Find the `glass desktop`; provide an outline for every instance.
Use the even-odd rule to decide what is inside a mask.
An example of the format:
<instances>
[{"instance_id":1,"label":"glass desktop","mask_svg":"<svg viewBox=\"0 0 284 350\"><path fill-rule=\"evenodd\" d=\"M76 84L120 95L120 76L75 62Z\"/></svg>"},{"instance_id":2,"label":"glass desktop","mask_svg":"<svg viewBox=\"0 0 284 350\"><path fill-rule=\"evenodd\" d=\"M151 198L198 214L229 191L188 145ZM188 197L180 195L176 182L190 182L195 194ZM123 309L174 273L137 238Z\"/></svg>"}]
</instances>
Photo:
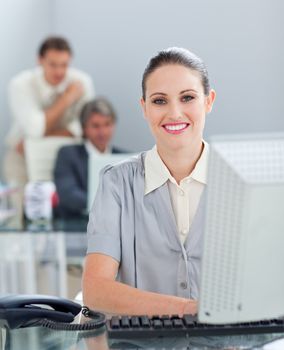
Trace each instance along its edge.
<instances>
[{"instance_id":1,"label":"glass desktop","mask_svg":"<svg viewBox=\"0 0 284 350\"><path fill-rule=\"evenodd\" d=\"M54 219L51 225L33 225L33 227L27 222L21 230L15 228L7 222L7 226L2 225L0 229L0 294L41 294L54 295L74 299L77 294L81 289L81 280L84 258L86 254L87 246L87 238L86 234L87 218L79 219Z\"/></svg>"},{"instance_id":2,"label":"glass desktop","mask_svg":"<svg viewBox=\"0 0 284 350\"><path fill-rule=\"evenodd\" d=\"M130 349L175 350L180 349L189 350L232 349L236 350L253 349L257 349L270 350L269 343L280 339L284 339L284 334L269 334L247 335L230 336L222 337L218 336L202 337L193 337L189 338L183 337L173 337L142 339L109 339L106 332L105 328L91 331L62 331L54 330L42 327L32 327L12 330L0 329L0 349L11 350L37 350L41 349L46 350L52 349L55 350L87 350Z\"/></svg>"}]
</instances>

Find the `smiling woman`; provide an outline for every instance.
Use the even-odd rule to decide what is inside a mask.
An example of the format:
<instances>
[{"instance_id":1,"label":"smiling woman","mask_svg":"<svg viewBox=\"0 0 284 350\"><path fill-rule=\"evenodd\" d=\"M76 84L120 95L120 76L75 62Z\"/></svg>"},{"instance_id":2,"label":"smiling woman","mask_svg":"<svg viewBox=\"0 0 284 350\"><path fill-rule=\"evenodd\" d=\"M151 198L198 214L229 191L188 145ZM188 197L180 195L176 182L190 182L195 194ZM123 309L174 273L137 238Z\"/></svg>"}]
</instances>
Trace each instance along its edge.
<instances>
[{"instance_id":1,"label":"smiling woman","mask_svg":"<svg viewBox=\"0 0 284 350\"><path fill-rule=\"evenodd\" d=\"M145 117L148 121L153 134L155 138L159 155L178 182L192 171L203 149L202 137L205 121L206 114L211 110L215 95L213 90L208 91L208 82L203 87L200 73L192 68L193 65L187 66L168 61L154 70L150 75L145 77L146 82L145 97L140 100L143 108Z\"/></svg>"},{"instance_id":2,"label":"smiling woman","mask_svg":"<svg viewBox=\"0 0 284 350\"><path fill-rule=\"evenodd\" d=\"M88 253L84 270L83 285L84 303L88 306L108 313L131 314L173 314L196 313L199 290L199 277L203 228L204 202L203 195L206 184L206 169L208 157L208 146L202 138L206 114L211 111L215 96L214 90L210 89L207 72L202 60L185 49L171 48L160 52L150 60L143 75L141 104L145 117L156 140L156 146L151 150L117 165L106 167L102 172L100 184L91 214L88 229Z\"/></svg>"}]
</instances>

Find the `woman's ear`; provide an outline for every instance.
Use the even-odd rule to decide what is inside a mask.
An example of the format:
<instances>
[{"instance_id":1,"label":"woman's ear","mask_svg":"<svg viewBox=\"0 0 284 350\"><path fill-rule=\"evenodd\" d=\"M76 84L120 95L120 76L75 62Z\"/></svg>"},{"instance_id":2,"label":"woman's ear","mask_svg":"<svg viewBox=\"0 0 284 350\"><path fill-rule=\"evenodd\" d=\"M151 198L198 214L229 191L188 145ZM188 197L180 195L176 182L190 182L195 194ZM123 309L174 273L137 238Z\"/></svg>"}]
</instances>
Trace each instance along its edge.
<instances>
[{"instance_id":1,"label":"woman's ear","mask_svg":"<svg viewBox=\"0 0 284 350\"><path fill-rule=\"evenodd\" d=\"M145 120L147 118L146 115L146 105L145 101L143 97L141 97L140 102L140 104L142 108L143 113Z\"/></svg>"},{"instance_id":2,"label":"woman's ear","mask_svg":"<svg viewBox=\"0 0 284 350\"><path fill-rule=\"evenodd\" d=\"M209 93L206 97L206 113L210 113L212 110L213 105L216 97L216 93L215 90L211 89Z\"/></svg>"}]
</instances>

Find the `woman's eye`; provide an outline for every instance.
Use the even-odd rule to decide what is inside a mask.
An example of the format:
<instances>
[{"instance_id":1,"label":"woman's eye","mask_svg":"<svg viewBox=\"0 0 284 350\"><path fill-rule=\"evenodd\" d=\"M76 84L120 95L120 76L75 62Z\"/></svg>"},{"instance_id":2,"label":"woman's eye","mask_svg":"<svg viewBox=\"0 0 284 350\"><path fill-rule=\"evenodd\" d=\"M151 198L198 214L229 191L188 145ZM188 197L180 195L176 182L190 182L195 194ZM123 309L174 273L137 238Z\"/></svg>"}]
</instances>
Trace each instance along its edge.
<instances>
[{"instance_id":1,"label":"woman's eye","mask_svg":"<svg viewBox=\"0 0 284 350\"><path fill-rule=\"evenodd\" d=\"M183 102L188 102L194 99L194 97L189 95L185 95L187 96L183 96L182 99Z\"/></svg>"},{"instance_id":2,"label":"woman's eye","mask_svg":"<svg viewBox=\"0 0 284 350\"><path fill-rule=\"evenodd\" d=\"M155 99L151 102L158 105L166 104L165 103L167 102L163 99L159 98Z\"/></svg>"}]
</instances>

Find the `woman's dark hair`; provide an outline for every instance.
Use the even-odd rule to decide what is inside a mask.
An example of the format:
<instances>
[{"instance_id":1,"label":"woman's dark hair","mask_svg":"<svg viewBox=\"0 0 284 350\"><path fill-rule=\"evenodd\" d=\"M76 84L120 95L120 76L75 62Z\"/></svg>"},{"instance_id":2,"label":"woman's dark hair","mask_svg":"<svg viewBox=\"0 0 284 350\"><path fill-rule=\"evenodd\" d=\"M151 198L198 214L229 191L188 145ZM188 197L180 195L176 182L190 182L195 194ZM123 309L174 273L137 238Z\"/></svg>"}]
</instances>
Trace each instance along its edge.
<instances>
[{"instance_id":1,"label":"woman's dark hair","mask_svg":"<svg viewBox=\"0 0 284 350\"><path fill-rule=\"evenodd\" d=\"M98 97L86 103L83 107L80 116L80 120L82 128L84 128L86 124L89 119L94 113L102 115L107 117L111 117L114 123L115 122L117 118L114 109L111 104L106 98L102 97Z\"/></svg>"},{"instance_id":2,"label":"woman's dark hair","mask_svg":"<svg viewBox=\"0 0 284 350\"><path fill-rule=\"evenodd\" d=\"M150 74L154 72L156 69L165 65L170 65L172 64L181 65L199 73L203 87L205 95L209 95L210 87L208 73L204 63L200 58L193 53L186 49L182 48L173 47L161 51L156 55L151 58L147 65L143 74L142 83L142 96L145 101L146 82Z\"/></svg>"},{"instance_id":3,"label":"woman's dark hair","mask_svg":"<svg viewBox=\"0 0 284 350\"><path fill-rule=\"evenodd\" d=\"M67 51L71 56L72 54L72 50L70 45L68 41L65 39L61 37L52 36L47 38L41 43L41 44L38 51L38 55L41 57L45 57L44 56L48 50L54 50L63 51Z\"/></svg>"}]
</instances>

